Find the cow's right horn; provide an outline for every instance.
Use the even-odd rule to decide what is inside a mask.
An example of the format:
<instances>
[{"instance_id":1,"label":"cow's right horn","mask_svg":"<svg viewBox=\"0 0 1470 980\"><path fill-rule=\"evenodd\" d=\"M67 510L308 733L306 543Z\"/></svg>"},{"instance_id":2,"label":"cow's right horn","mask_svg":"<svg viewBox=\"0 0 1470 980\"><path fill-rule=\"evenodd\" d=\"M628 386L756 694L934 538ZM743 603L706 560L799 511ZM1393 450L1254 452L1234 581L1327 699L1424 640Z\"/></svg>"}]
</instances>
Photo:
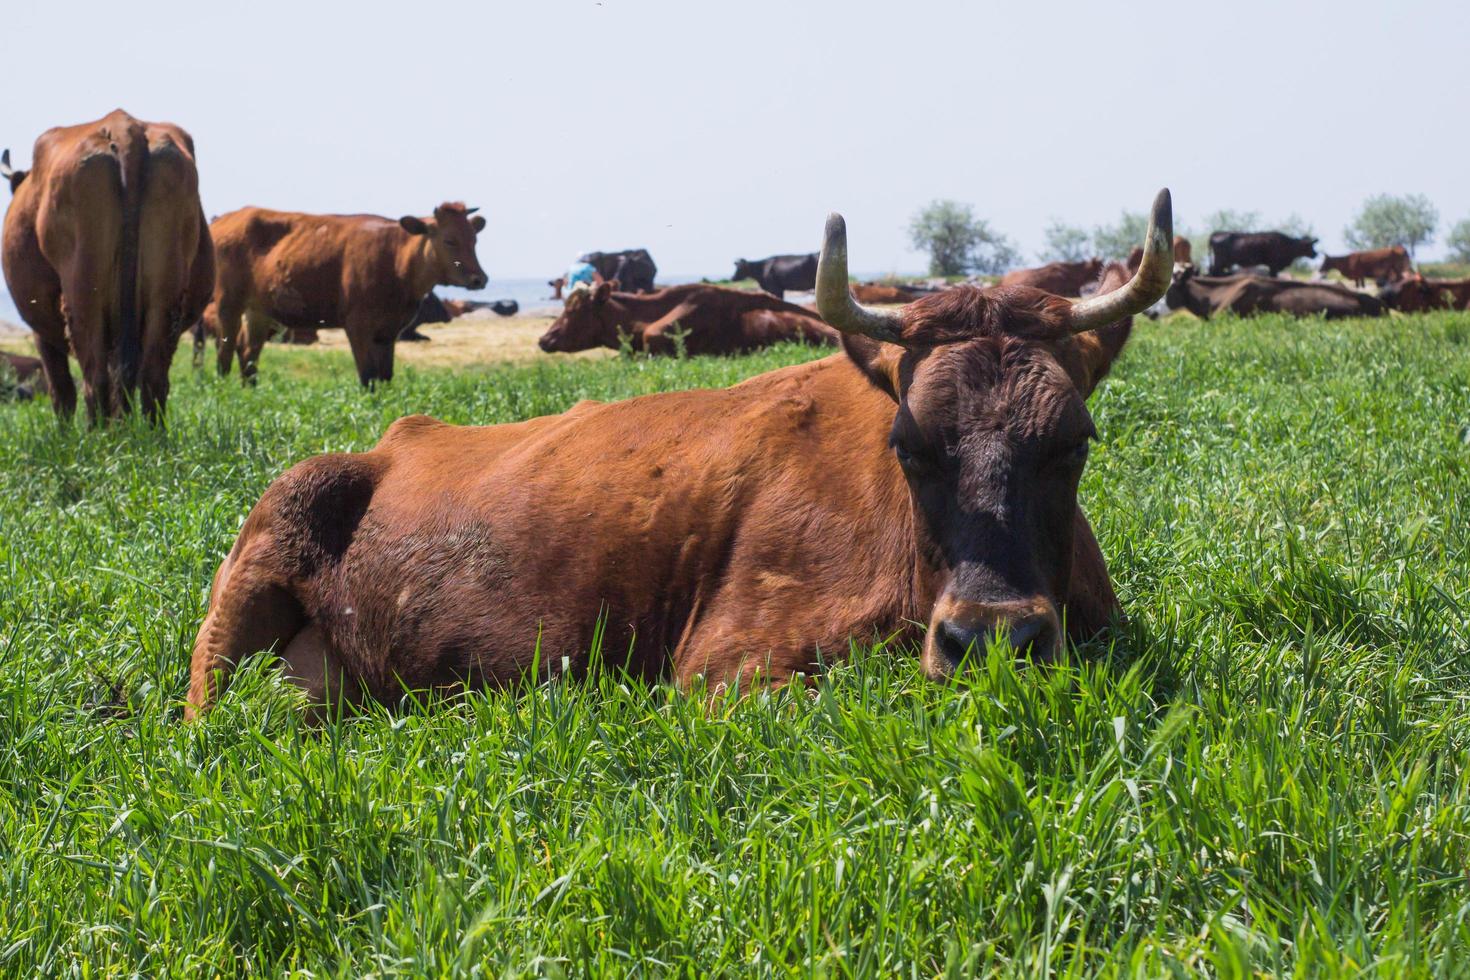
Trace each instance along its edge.
<instances>
[{"instance_id":1,"label":"cow's right horn","mask_svg":"<svg viewBox=\"0 0 1470 980\"><path fill-rule=\"evenodd\" d=\"M14 172L10 162L10 155L7 147L0 155L0 176L8 179L12 176Z\"/></svg>"},{"instance_id":2,"label":"cow's right horn","mask_svg":"<svg viewBox=\"0 0 1470 980\"><path fill-rule=\"evenodd\" d=\"M1155 303L1170 287L1172 276L1172 207L1170 191L1166 188L1158 192L1153 204L1144 243L1144 254L1140 267L1129 282L1112 292L1075 301L1071 308L1071 330L1076 333L1092 330L1144 311Z\"/></svg>"},{"instance_id":3,"label":"cow's right horn","mask_svg":"<svg viewBox=\"0 0 1470 980\"><path fill-rule=\"evenodd\" d=\"M897 313L869 309L857 303L850 294L845 221L841 215L835 212L828 216L816 277L816 300L818 311L827 324L844 333L859 334L890 343L901 343L902 319Z\"/></svg>"}]
</instances>

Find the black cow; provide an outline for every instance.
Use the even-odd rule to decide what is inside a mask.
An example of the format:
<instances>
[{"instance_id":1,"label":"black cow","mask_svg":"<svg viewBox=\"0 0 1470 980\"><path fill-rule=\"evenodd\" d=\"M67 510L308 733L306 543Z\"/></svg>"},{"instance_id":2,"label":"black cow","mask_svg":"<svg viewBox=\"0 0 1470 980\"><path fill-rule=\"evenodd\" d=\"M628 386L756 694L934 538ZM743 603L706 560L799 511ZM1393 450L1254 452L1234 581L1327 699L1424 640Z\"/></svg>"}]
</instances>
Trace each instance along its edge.
<instances>
[{"instance_id":1,"label":"black cow","mask_svg":"<svg viewBox=\"0 0 1470 980\"><path fill-rule=\"evenodd\" d=\"M732 281L754 279L763 291L783 299L785 290L808 291L815 289L818 254L814 253L796 255L778 255L759 260L737 259Z\"/></svg>"},{"instance_id":2,"label":"black cow","mask_svg":"<svg viewBox=\"0 0 1470 980\"><path fill-rule=\"evenodd\" d=\"M1314 258L1317 239L1309 237L1294 237L1273 231L1269 232L1215 232L1210 235L1209 244L1212 256L1210 276L1223 276L1236 266L1266 266L1274 277L1298 258Z\"/></svg>"},{"instance_id":3,"label":"black cow","mask_svg":"<svg viewBox=\"0 0 1470 980\"><path fill-rule=\"evenodd\" d=\"M591 264L603 281L618 280L620 291L638 293L653 292L656 288L654 284L657 268L649 252L642 248L611 252L590 252L579 257L577 261Z\"/></svg>"}]
</instances>

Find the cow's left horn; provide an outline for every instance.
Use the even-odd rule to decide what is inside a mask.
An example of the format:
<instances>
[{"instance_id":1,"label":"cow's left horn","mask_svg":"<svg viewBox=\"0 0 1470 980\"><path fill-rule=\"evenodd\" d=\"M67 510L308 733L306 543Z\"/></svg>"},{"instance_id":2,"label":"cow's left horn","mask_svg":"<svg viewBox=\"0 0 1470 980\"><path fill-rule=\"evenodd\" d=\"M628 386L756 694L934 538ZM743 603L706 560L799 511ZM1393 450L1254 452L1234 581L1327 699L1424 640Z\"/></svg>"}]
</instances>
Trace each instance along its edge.
<instances>
[{"instance_id":1,"label":"cow's left horn","mask_svg":"<svg viewBox=\"0 0 1470 980\"><path fill-rule=\"evenodd\" d=\"M883 342L901 343L902 319L896 313L869 309L857 303L850 294L845 221L841 215L834 212L828 216L816 277L816 299L818 311L827 324L844 333L861 334Z\"/></svg>"},{"instance_id":2,"label":"cow's left horn","mask_svg":"<svg viewBox=\"0 0 1470 980\"><path fill-rule=\"evenodd\" d=\"M1089 331L1146 310L1165 294L1171 282L1172 270L1172 207L1170 191L1166 188L1160 191L1154 200L1144 243L1144 255L1139 269L1128 283L1113 292L1075 301L1071 308L1071 328L1074 333Z\"/></svg>"},{"instance_id":3,"label":"cow's left horn","mask_svg":"<svg viewBox=\"0 0 1470 980\"><path fill-rule=\"evenodd\" d=\"M10 155L7 147L0 155L0 177L10 178L14 172L10 162Z\"/></svg>"},{"instance_id":4,"label":"cow's left horn","mask_svg":"<svg viewBox=\"0 0 1470 980\"><path fill-rule=\"evenodd\" d=\"M481 209L478 207L474 207L468 208L464 212L466 216L471 215L475 213Z\"/></svg>"}]
</instances>

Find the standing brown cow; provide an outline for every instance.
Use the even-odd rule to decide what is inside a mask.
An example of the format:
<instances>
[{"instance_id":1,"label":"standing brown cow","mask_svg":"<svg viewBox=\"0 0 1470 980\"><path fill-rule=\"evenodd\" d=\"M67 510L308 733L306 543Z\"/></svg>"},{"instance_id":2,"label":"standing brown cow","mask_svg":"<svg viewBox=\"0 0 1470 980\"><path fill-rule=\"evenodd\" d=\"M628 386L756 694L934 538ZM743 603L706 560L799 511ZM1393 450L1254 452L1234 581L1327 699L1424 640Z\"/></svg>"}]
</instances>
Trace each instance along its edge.
<instances>
[{"instance_id":1,"label":"standing brown cow","mask_svg":"<svg viewBox=\"0 0 1470 980\"><path fill-rule=\"evenodd\" d=\"M262 346L278 328L306 329L341 326L346 332L362 385L392 380L395 340L414 317L422 300L436 284L481 289L488 282L475 254L476 237L486 221L461 203L444 203L428 219L408 216L395 220L375 215L314 215L249 207L218 217L211 226L218 254L219 274L208 316L219 326L218 369L225 375L237 353L244 383L253 383Z\"/></svg>"},{"instance_id":2,"label":"standing brown cow","mask_svg":"<svg viewBox=\"0 0 1470 980\"><path fill-rule=\"evenodd\" d=\"M315 456L278 477L252 510L214 580L209 611L194 644L187 714L194 718L214 701L243 657L273 647L312 700L396 699L403 690L513 683L533 669L584 675L595 634L628 670L649 677L672 676L680 686L785 683L843 654L852 637L912 635L911 623L929 623L921 660L927 675L941 680L996 636L1042 661L1054 657L1065 634L1080 640L1106 626L1119 610L1104 559L1078 503L1078 487L1095 429L1085 403L1129 338L1132 315L1152 305L1170 283L1170 199L1161 191L1152 209L1148 258L1131 282L1110 269L1102 295L1073 302L1029 287L957 287L896 310L866 309L850 298L845 225L839 215L829 217L817 281L818 307L843 337L844 353L758 376L732 388L655 394L612 404L581 402L562 415L488 427L453 427L419 415L398 420L370 452Z\"/></svg>"},{"instance_id":3,"label":"standing brown cow","mask_svg":"<svg viewBox=\"0 0 1470 980\"><path fill-rule=\"evenodd\" d=\"M6 153L1 170L15 193L4 222L3 257L5 279L23 319L33 328L56 412L65 419L75 411L76 393L67 362L68 342L82 369L84 397L92 423L130 410L134 391L140 389L143 409L150 421L159 421L168 395L168 369L183 328L198 318L214 283L213 250L200 203L192 137L175 124L141 122L120 109L95 122L47 130L36 142L31 171L12 171Z\"/></svg>"},{"instance_id":4,"label":"standing brown cow","mask_svg":"<svg viewBox=\"0 0 1470 980\"><path fill-rule=\"evenodd\" d=\"M1338 271L1347 279L1353 280L1357 287L1362 288L1368 278L1386 282L1400 281L1411 272L1412 266L1408 251L1402 246L1396 245L1386 248L1353 252L1340 256L1324 255L1321 270L1323 274L1334 270Z\"/></svg>"},{"instance_id":5,"label":"standing brown cow","mask_svg":"<svg viewBox=\"0 0 1470 980\"><path fill-rule=\"evenodd\" d=\"M1190 241L1182 236L1175 236L1172 245L1173 259L1175 266L1192 264L1192 247ZM1126 260L1126 266L1130 273L1135 273L1141 264L1144 252L1143 247L1134 247L1130 252Z\"/></svg>"}]
</instances>

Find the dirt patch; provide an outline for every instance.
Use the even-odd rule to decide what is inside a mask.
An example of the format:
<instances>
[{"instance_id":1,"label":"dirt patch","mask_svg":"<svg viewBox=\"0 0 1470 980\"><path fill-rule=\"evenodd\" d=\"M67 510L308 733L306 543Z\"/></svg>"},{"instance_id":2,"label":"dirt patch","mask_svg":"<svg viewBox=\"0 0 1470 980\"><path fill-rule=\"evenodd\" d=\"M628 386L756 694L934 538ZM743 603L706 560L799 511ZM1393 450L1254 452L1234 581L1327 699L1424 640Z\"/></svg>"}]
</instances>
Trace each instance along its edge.
<instances>
[{"instance_id":1,"label":"dirt patch","mask_svg":"<svg viewBox=\"0 0 1470 980\"><path fill-rule=\"evenodd\" d=\"M546 354L539 349L537 341L551 323L553 318L544 316L525 316L503 317L487 314L463 317L446 324L430 325L420 329L432 339L426 342L399 342L395 356L399 362L428 367L443 367L469 364L522 363L540 359L573 357L600 358L615 356L615 352L604 349L581 352L576 354ZM324 330L320 335L319 349L338 350L350 356L350 350L345 332L340 330Z\"/></svg>"}]
</instances>

